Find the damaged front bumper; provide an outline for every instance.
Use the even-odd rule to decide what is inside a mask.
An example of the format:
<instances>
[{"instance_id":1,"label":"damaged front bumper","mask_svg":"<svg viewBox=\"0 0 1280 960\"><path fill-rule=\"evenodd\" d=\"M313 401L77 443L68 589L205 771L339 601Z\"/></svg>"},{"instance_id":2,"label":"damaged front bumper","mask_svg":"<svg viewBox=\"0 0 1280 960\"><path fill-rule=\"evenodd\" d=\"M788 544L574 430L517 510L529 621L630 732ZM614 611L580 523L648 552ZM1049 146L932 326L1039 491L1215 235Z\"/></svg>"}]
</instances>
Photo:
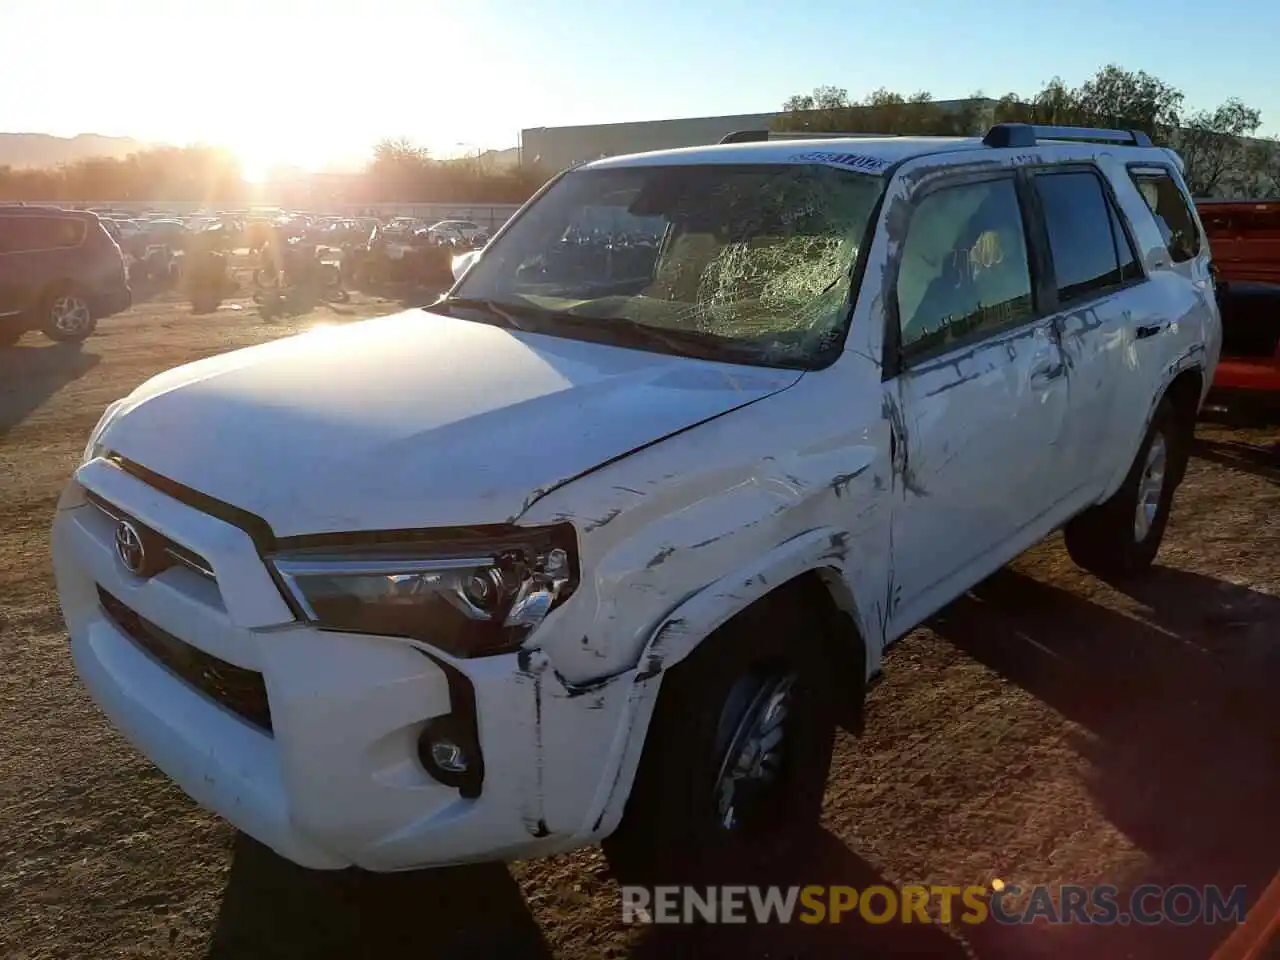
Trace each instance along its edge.
<instances>
[{"instance_id":1,"label":"damaged front bumper","mask_svg":"<svg viewBox=\"0 0 1280 960\"><path fill-rule=\"evenodd\" d=\"M632 718L654 682L637 682L633 671L585 689L563 683L539 651L460 661L409 641L315 630L281 617L268 590L276 590L264 565L246 569L247 534L97 462L82 469L60 504L53 532L55 572L77 671L90 694L121 732L196 801L292 861L311 868L392 871L471 861L516 859L574 848L611 829L617 821L619 772L630 756ZM429 722L459 709L471 699L484 779L472 796L431 776L419 757L419 741ZM128 573L116 552L118 515L135 518L209 564L207 574L178 563L145 580ZM229 693L258 683L270 717L257 716ZM86 487L101 499L88 503Z\"/></svg>"}]
</instances>

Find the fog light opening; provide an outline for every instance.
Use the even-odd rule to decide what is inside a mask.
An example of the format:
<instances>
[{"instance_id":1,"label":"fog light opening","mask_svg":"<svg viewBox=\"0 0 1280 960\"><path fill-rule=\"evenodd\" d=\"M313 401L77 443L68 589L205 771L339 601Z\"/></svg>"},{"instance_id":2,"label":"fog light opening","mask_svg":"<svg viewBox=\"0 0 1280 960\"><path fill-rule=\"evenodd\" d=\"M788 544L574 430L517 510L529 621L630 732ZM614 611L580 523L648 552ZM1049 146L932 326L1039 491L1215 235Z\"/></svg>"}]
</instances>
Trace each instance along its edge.
<instances>
[{"instance_id":1,"label":"fog light opening","mask_svg":"<svg viewBox=\"0 0 1280 960\"><path fill-rule=\"evenodd\" d=\"M466 724L453 713L427 721L418 738L418 755L424 770L435 779L445 785L457 788L463 797L478 797L482 773L478 747Z\"/></svg>"},{"instance_id":2,"label":"fog light opening","mask_svg":"<svg viewBox=\"0 0 1280 960\"><path fill-rule=\"evenodd\" d=\"M436 739L430 743L430 754L433 765L450 774L462 775L467 772L469 765L464 749L459 745L447 739Z\"/></svg>"}]
</instances>

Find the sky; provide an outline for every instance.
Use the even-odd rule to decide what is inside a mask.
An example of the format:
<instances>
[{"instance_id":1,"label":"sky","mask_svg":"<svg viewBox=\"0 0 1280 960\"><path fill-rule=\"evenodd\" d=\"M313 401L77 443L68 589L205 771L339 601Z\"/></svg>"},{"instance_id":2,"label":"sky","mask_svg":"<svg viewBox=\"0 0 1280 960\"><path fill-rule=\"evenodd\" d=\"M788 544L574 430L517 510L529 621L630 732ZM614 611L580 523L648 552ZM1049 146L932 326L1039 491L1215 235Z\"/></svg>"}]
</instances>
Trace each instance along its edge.
<instances>
[{"instance_id":1,"label":"sky","mask_svg":"<svg viewBox=\"0 0 1280 960\"><path fill-rule=\"evenodd\" d=\"M1280 5L1266 0L1224 0L1212 5L1181 0L1072 0L1068 3L1029 3L1024 0L921 0L872 4L862 0L450 0L131 0L125 5L97 0L1 0L0 131L119 135L157 142L218 144L238 151L250 171L282 163L314 168L359 163L381 136L405 136L443 156L516 145L520 128L777 110L788 96L830 83L858 98L881 86L904 93L925 89L939 99L1035 91L1055 74L1074 86L1109 62L1147 71L1184 90L1189 108L1210 107L1233 95L1262 110L1265 134L1280 134L1280 87L1273 46L1280 35Z\"/></svg>"}]
</instances>

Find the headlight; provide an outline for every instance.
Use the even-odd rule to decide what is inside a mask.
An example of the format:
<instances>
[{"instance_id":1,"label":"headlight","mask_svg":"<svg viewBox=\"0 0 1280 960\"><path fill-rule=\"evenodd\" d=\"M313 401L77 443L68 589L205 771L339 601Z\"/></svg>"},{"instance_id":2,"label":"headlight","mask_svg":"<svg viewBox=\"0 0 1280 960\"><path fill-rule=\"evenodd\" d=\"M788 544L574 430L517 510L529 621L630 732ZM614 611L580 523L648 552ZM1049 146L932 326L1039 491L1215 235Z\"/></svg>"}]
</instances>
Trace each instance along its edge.
<instances>
[{"instance_id":1,"label":"headlight","mask_svg":"<svg viewBox=\"0 0 1280 960\"><path fill-rule=\"evenodd\" d=\"M412 638L429 644L460 658L489 655L515 650L555 607L564 602L577 586L576 543L571 525L558 525L480 541L455 540L446 544L375 548L340 552L310 550L277 555L269 559L298 615L321 629Z\"/></svg>"},{"instance_id":2,"label":"headlight","mask_svg":"<svg viewBox=\"0 0 1280 960\"><path fill-rule=\"evenodd\" d=\"M104 450L101 438L106 429L115 418L125 401L121 399L113 402L107 407L94 429L90 434L83 453L81 463L82 465L102 455Z\"/></svg>"}]
</instances>

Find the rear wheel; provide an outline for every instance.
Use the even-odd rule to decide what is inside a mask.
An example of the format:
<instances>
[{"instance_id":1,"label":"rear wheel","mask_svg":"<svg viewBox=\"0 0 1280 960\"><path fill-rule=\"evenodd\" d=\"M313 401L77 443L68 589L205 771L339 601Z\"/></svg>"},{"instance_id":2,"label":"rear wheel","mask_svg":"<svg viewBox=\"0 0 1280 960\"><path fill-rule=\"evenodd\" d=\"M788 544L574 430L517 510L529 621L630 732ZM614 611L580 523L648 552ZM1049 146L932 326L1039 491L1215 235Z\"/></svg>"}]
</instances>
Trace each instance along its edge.
<instances>
[{"instance_id":1,"label":"rear wheel","mask_svg":"<svg viewBox=\"0 0 1280 960\"><path fill-rule=\"evenodd\" d=\"M816 829L831 760L837 718L823 624L804 622L803 606L778 596L738 615L663 676L659 701L648 731L642 758L621 826L603 844L618 873L656 883L712 878L774 858Z\"/></svg>"},{"instance_id":2,"label":"rear wheel","mask_svg":"<svg viewBox=\"0 0 1280 960\"><path fill-rule=\"evenodd\" d=\"M1174 493L1185 468L1189 430L1180 420L1173 406L1166 399L1161 402L1135 459L1123 483L1112 497L1082 513L1067 524L1064 533L1067 550L1076 564L1104 579L1119 580L1142 574L1151 566L1162 542Z\"/></svg>"},{"instance_id":3,"label":"rear wheel","mask_svg":"<svg viewBox=\"0 0 1280 960\"><path fill-rule=\"evenodd\" d=\"M42 331L50 339L60 342L76 342L84 340L92 333L96 325L86 298L72 287L52 292L45 300L42 307L43 324Z\"/></svg>"}]
</instances>

